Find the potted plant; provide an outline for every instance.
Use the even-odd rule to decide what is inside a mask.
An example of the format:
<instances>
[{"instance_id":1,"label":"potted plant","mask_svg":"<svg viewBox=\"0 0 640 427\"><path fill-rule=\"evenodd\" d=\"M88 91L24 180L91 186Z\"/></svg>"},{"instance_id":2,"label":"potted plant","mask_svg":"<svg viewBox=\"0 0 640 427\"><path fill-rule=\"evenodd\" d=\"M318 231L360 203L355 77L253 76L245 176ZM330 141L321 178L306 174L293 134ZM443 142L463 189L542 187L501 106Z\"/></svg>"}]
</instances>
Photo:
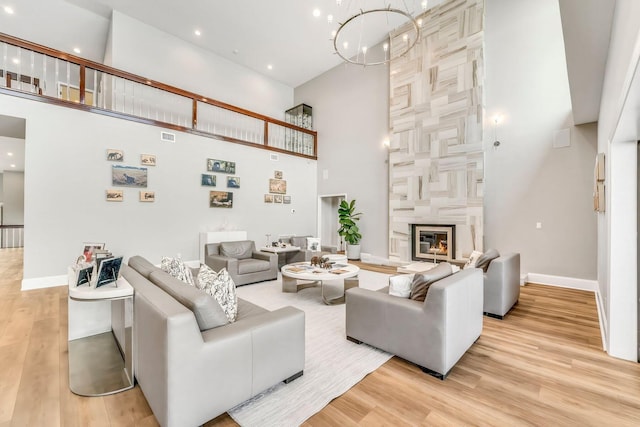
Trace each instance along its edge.
<instances>
[{"instance_id":1,"label":"potted plant","mask_svg":"<svg viewBox=\"0 0 640 427\"><path fill-rule=\"evenodd\" d=\"M355 213L355 204L356 200L355 199L350 202L343 200L341 202L338 209L339 222L340 226L338 233L346 242L346 253L348 259L360 259L360 241L362 237L357 226L357 222L362 214L361 212Z\"/></svg>"}]
</instances>

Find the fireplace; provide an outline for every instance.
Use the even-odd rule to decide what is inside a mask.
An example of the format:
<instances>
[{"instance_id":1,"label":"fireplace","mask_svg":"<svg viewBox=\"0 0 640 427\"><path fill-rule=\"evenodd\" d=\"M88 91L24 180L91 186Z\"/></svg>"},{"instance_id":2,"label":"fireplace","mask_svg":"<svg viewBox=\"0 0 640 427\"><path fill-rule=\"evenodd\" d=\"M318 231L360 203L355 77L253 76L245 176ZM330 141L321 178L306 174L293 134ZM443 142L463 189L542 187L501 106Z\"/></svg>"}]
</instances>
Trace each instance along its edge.
<instances>
[{"instance_id":1,"label":"fireplace","mask_svg":"<svg viewBox=\"0 0 640 427\"><path fill-rule=\"evenodd\" d=\"M437 262L454 260L455 254L455 225L414 224L411 227L411 252L412 260Z\"/></svg>"}]
</instances>

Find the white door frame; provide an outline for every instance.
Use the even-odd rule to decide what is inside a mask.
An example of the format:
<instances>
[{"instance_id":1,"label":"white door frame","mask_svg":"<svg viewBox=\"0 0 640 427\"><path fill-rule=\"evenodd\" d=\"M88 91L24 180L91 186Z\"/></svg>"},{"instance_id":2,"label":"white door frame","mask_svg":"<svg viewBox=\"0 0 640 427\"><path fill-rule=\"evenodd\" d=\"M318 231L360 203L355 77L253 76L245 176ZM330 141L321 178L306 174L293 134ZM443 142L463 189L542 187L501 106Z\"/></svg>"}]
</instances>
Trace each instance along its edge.
<instances>
[{"instance_id":1,"label":"white door frame","mask_svg":"<svg viewBox=\"0 0 640 427\"><path fill-rule=\"evenodd\" d=\"M347 201L347 193L335 193L337 194L332 194L318 195L318 205L317 228L317 236L322 237L321 233L322 225L322 200L328 198L335 198L340 197Z\"/></svg>"}]
</instances>

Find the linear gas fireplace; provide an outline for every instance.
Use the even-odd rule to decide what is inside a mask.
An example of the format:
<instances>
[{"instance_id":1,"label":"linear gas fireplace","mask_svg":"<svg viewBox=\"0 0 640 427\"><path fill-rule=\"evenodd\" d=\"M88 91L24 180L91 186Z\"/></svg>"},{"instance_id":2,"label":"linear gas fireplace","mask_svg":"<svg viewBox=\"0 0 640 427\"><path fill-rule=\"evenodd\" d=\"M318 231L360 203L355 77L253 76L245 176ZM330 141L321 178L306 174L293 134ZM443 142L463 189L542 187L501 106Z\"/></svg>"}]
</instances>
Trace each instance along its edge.
<instances>
[{"instance_id":1,"label":"linear gas fireplace","mask_svg":"<svg viewBox=\"0 0 640 427\"><path fill-rule=\"evenodd\" d=\"M430 262L450 261L455 258L455 225L411 224L412 259L418 261L432 261Z\"/></svg>"}]
</instances>

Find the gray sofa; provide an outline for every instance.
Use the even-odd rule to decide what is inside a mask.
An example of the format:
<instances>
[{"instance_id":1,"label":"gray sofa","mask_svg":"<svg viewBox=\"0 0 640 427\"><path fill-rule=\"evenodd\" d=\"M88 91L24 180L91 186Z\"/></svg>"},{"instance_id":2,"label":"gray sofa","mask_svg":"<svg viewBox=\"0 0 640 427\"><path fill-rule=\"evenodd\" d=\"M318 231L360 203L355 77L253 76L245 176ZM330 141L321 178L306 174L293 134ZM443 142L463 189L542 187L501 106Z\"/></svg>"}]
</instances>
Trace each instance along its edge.
<instances>
[{"instance_id":1,"label":"gray sofa","mask_svg":"<svg viewBox=\"0 0 640 427\"><path fill-rule=\"evenodd\" d=\"M170 276L141 257L131 257L121 273L135 289L134 298L135 319L133 324L135 376L159 424L164 427L189 426L201 425L248 399L282 381L288 382L302 375L305 361L305 321L304 312L292 307L270 311L238 298L238 319L233 323L228 323L222 309L211 296Z\"/></svg>"},{"instance_id":2,"label":"gray sofa","mask_svg":"<svg viewBox=\"0 0 640 427\"><path fill-rule=\"evenodd\" d=\"M205 244L205 264L217 272L226 267L236 286L263 281L277 279L278 269L278 256L273 253L262 252L256 250L254 241L248 240Z\"/></svg>"},{"instance_id":3,"label":"gray sofa","mask_svg":"<svg viewBox=\"0 0 640 427\"><path fill-rule=\"evenodd\" d=\"M502 319L517 302L520 294L520 253L509 253L494 259L490 262L484 277L484 314L497 318Z\"/></svg>"},{"instance_id":4,"label":"gray sofa","mask_svg":"<svg viewBox=\"0 0 640 427\"><path fill-rule=\"evenodd\" d=\"M289 264L297 262L309 262L313 256L320 256L330 254L337 254L337 247L333 246L328 246L322 245L319 251L307 250L307 238L312 236L292 236L290 237L282 238L278 239L282 242L291 244L292 246L301 247L300 251L294 252L289 252L285 253L285 257L284 264Z\"/></svg>"},{"instance_id":5,"label":"gray sofa","mask_svg":"<svg viewBox=\"0 0 640 427\"><path fill-rule=\"evenodd\" d=\"M483 281L482 270L474 268L458 272L435 282L429 288L424 302L392 296L388 295L388 288L375 291L359 288L349 289L346 293L346 334L348 339L357 343L363 342L394 354L419 366L423 371L444 380L452 368L463 355L480 336L483 325Z\"/></svg>"}]
</instances>

